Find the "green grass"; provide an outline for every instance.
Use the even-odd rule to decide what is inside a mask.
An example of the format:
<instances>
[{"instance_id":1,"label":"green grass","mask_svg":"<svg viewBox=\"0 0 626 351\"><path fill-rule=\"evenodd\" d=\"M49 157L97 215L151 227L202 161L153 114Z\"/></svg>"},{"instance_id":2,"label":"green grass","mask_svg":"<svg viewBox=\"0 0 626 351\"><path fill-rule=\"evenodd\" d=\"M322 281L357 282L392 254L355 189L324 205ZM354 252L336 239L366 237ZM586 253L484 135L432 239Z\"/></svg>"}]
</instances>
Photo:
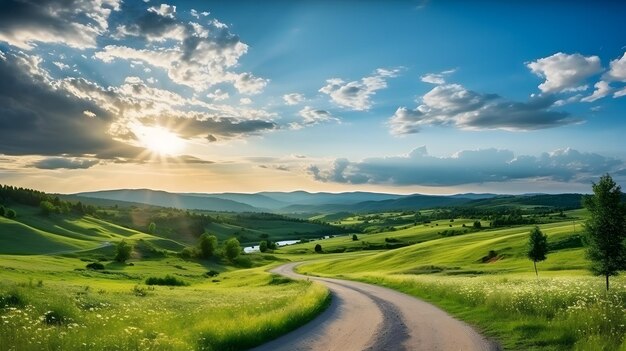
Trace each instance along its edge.
<instances>
[{"instance_id":1,"label":"green grass","mask_svg":"<svg viewBox=\"0 0 626 351\"><path fill-rule=\"evenodd\" d=\"M458 317L475 325L487 335L496 339L507 349L516 350L626 350L626 278L612 278L612 290L606 295L602 278L591 276L586 269L589 265L579 241L571 239L582 230L581 224L570 221L540 225L555 249L549 253L547 261L539 263L539 278L535 278L532 263L524 256L531 226L489 230L453 237L435 238L410 246L389 251L315 255L318 260L301 266L299 270L304 273L358 280L386 286L432 302ZM491 250L495 250L498 256L484 263L482 259ZM320 241L323 246L330 246L346 237ZM428 236L428 229L423 229L418 235ZM583 217L585 212L568 213ZM382 235L398 235L397 231Z\"/></svg>"},{"instance_id":2,"label":"green grass","mask_svg":"<svg viewBox=\"0 0 626 351\"><path fill-rule=\"evenodd\" d=\"M79 259L53 256L31 256L1 255L0 260L0 333L0 349L41 350L241 350L257 345L293 329L311 319L324 308L328 300L328 292L322 286L303 281L280 280L260 268L237 270L208 262L196 261L185 261L175 258L135 261L130 265L115 263L105 263L105 271L82 270L87 263ZM186 286L147 286L143 284L145 278L167 276L190 284ZM220 273L215 276L204 274L210 269Z\"/></svg>"}]
</instances>

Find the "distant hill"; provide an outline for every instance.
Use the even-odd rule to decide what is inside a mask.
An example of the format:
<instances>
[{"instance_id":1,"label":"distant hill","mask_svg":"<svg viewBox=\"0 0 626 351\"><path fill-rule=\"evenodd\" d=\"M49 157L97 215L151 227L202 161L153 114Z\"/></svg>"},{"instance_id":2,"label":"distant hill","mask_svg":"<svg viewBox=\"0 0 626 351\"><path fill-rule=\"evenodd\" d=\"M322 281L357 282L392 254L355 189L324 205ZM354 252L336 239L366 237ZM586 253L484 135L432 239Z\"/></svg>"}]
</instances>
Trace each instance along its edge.
<instances>
[{"instance_id":1,"label":"distant hill","mask_svg":"<svg viewBox=\"0 0 626 351\"><path fill-rule=\"evenodd\" d=\"M205 193L189 193L180 195L189 195L204 198L214 198L228 200L249 205L256 208L269 211L278 209L290 205L290 203L281 201L262 194L231 193L203 194Z\"/></svg>"},{"instance_id":2,"label":"distant hill","mask_svg":"<svg viewBox=\"0 0 626 351\"><path fill-rule=\"evenodd\" d=\"M341 204L354 204L367 201L380 201L391 200L406 197L406 195L381 193L361 192L328 193L328 192L311 193L303 191L296 191L292 192L263 192L257 193L291 205L318 205Z\"/></svg>"},{"instance_id":3,"label":"distant hill","mask_svg":"<svg viewBox=\"0 0 626 351\"><path fill-rule=\"evenodd\" d=\"M170 193L163 191L157 191L146 189L123 189L121 190L114 190L89 192L74 194L77 199L83 198L94 198L147 204L156 206L177 208L182 209L192 209L214 211L251 212L262 212L254 206L231 200L215 197L211 197Z\"/></svg>"}]
</instances>

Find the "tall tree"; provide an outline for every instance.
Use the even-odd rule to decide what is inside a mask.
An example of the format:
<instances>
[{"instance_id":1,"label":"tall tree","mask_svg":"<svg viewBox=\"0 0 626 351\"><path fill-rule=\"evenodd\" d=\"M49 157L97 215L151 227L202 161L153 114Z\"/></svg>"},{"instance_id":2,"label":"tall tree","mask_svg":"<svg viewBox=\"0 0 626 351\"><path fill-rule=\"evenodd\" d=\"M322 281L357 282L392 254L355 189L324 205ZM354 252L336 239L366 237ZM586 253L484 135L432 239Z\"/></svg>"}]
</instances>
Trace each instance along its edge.
<instances>
[{"instance_id":1,"label":"tall tree","mask_svg":"<svg viewBox=\"0 0 626 351\"><path fill-rule=\"evenodd\" d=\"M148 226L148 233L151 234L155 234L156 230L156 224L153 222L151 222Z\"/></svg>"},{"instance_id":2,"label":"tall tree","mask_svg":"<svg viewBox=\"0 0 626 351\"><path fill-rule=\"evenodd\" d=\"M201 256L204 258L209 258L213 256L217 248L218 242L216 235L211 235L205 232L200 238L200 246Z\"/></svg>"},{"instance_id":3,"label":"tall tree","mask_svg":"<svg viewBox=\"0 0 626 351\"><path fill-rule=\"evenodd\" d=\"M591 270L595 275L605 276L607 292L609 289L609 277L618 274L619 270L624 268L626 261L626 247L624 243L626 236L626 227L625 208L621 201L622 194L621 187L614 182L609 174L602 176L599 182L592 185L593 195L584 197L583 204L589 211L590 216L585 225L587 249L587 256L592 261Z\"/></svg>"},{"instance_id":4,"label":"tall tree","mask_svg":"<svg viewBox=\"0 0 626 351\"><path fill-rule=\"evenodd\" d=\"M543 261L547 258L548 248L547 241L547 237L536 225L530 233L528 245L528 250L527 255L529 259L533 261L535 271L538 278L538 272L536 263L539 261Z\"/></svg>"},{"instance_id":5,"label":"tall tree","mask_svg":"<svg viewBox=\"0 0 626 351\"><path fill-rule=\"evenodd\" d=\"M115 260L119 262L123 263L130 258L133 249L132 245L131 245L124 240L123 240L118 243L116 247L116 251Z\"/></svg>"},{"instance_id":6,"label":"tall tree","mask_svg":"<svg viewBox=\"0 0 626 351\"><path fill-rule=\"evenodd\" d=\"M224 249L226 257L232 262L233 261L238 257L241 251L240 242L235 238L231 238L231 239L226 240Z\"/></svg>"}]
</instances>

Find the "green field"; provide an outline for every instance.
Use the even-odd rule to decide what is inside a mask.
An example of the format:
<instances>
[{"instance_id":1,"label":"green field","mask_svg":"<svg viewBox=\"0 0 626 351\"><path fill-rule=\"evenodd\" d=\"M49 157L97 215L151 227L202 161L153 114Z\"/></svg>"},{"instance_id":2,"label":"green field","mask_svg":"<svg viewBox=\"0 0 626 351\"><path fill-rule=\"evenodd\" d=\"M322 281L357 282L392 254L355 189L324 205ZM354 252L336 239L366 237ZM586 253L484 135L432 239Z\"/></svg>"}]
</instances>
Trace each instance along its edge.
<instances>
[{"instance_id":1,"label":"green field","mask_svg":"<svg viewBox=\"0 0 626 351\"><path fill-rule=\"evenodd\" d=\"M580 220L585 218L584 211L567 212L567 221L540 225L542 231L548 235L548 242L552 249L546 261L538 263L539 277L535 277L532 262L526 258L526 247L531 226L484 230L451 237L434 236L431 226L416 227L408 230L377 234L359 235L359 241L379 240L383 237L424 242L392 250L345 253L336 259L333 254L318 254L316 261L299 267L302 273L359 280L393 288L432 302L464 320L478 326L483 332L499 341L505 349L520 350L605 350L626 349L624 338L626 331L626 280L620 277L612 279L612 288L609 293L605 292L602 278L591 276L587 269L589 264L579 237L582 231ZM360 244L347 237L339 237L280 249L292 253L309 252L317 242L329 250L342 246L349 247Z\"/></svg>"}]
</instances>

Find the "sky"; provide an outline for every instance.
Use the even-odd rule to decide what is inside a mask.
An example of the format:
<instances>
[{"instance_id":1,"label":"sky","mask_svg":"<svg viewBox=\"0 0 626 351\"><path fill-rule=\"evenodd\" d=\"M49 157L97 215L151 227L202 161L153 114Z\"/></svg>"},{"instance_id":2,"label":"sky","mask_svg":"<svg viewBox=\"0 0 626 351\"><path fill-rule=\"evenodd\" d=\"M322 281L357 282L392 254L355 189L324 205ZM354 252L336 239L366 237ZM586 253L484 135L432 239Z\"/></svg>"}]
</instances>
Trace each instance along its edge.
<instances>
[{"instance_id":1,"label":"sky","mask_svg":"<svg viewBox=\"0 0 626 351\"><path fill-rule=\"evenodd\" d=\"M0 183L60 193L122 188L149 188L175 192L342 191L443 194L472 192L519 193L590 192L591 184L607 172L619 183L626 186L626 44L623 21L626 2L585 2L459 1L257 1L4 0L0 2Z\"/></svg>"}]
</instances>

